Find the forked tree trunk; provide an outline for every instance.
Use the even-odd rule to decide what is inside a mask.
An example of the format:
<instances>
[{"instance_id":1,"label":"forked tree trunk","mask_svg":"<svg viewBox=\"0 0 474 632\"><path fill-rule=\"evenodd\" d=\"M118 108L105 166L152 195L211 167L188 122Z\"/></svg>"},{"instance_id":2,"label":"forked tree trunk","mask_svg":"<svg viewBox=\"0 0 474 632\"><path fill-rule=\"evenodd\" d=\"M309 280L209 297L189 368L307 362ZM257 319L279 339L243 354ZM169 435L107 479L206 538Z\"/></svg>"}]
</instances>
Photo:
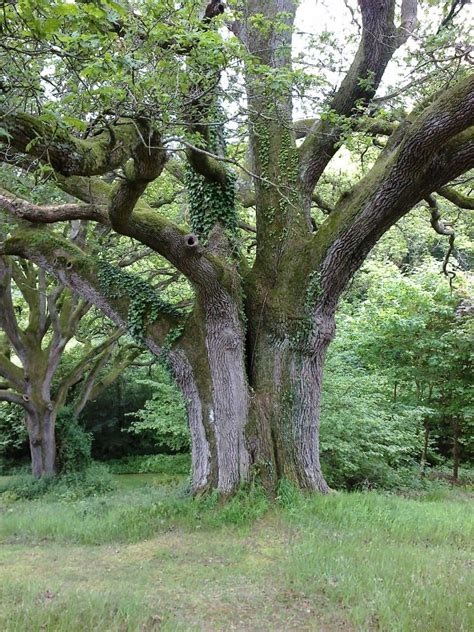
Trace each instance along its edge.
<instances>
[{"instance_id":1,"label":"forked tree trunk","mask_svg":"<svg viewBox=\"0 0 474 632\"><path fill-rule=\"evenodd\" d=\"M32 465L32 474L34 478L38 479L44 476L54 476L56 471L55 415L52 411L46 410L39 410L37 411L29 411L26 415L26 423L28 432Z\"/></svg>"},{"instance_id":2,"label":"forked tree trunk","mask_svg":"<svg viewBox=\"0 0 474 632\"><path fill-rule=\"evenodd\" d=\"M319 419L322 376L325 355L331 336L320 333L313 340L311 353L304 353L294 343L289 335L278 341L268 332L260 330L254 346L250 341L246 354L243 349L244 335L237 313L231 311L206 318L205 343L195 336L193 349L189 349L193 366L187 371L174 372L188 405L189 422L192 441L193 491L199 493L216 486L221 494L229 495L251 476L261 481L270 493L275 493L280 479L288 479L300 488L326 493L328 488L321 471L319 456ZM193 386L191 375L198 377ZM202 379L208 370L209 380Z\"/></svg>"},{"instance_id":3,"label":"forked tree trunk","mask_svg":"<svg viewBox=\"0 0 474 632\"><path fill-rule=\"evenodd\" d=\"M323 368L326 351L330 338L320 336L310 351L304 351L288 336L279 340L261 333L253 351L251 382L254 394L253 401L253 416L249 434L253 461L270 487L275 487L282 478L288 479L300 488L325 493L329 490L321 470L319 455L319 421Z\"/></svg>"}]
</instances>

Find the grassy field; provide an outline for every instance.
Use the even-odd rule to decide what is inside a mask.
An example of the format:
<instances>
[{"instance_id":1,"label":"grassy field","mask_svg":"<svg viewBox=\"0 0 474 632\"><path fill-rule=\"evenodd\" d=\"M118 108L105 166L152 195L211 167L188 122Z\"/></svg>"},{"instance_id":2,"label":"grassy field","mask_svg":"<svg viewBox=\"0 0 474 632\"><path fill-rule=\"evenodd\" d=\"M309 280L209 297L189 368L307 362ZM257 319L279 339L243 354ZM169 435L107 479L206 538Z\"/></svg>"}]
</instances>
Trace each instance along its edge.
<instances>
[{"instance_id":1,"label":"grassy field","mask_svg":"<svg viewBox=\"0 0 474 632\"><path fill-rule=\"evenodd\" d=\"M118 491L99 497L72 501L50 497L28 501L2 501L0 520L0 593L0 629L5 632L40 631L134 631L295 630L348 631L355 630L468 632L474 630L473 559L474 526L471 496L466 492L443 490L411 499L374 493L334 494L327 497L302 498L290 489L283 490L278 504L270 507L261 493L242 494L225 506L219 506L214 499L194 501L186 497L180 485L162 486L158 475L121 475Z\"/></svg>"}]
</instances>

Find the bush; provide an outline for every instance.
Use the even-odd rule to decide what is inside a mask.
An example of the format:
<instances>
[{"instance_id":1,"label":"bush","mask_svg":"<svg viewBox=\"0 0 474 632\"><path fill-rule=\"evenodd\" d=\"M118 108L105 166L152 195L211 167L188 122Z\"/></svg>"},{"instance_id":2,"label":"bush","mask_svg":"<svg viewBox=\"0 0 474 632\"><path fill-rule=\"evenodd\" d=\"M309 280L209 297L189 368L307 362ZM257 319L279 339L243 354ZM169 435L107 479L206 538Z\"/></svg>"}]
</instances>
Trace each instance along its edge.
<instances>
[{"instance_id":1,"label":"bush","mask_svg":"<svg viewBox=\"0 0 474 632\"><path fill-rule=\"evenodd\" d=\"M113 479L107 467L102 464L94 463L81 471L65 473L56 477L44 477L37 480L28 475L16 476L5 482L0 484L0 497L4 500L12 501L21 499L32 500L46 495L67 500L75 500L88 497L101 495L115 489Z\"/></svg>"},{"instance_id":2,"label":"bush","mask_svg":"<svg viewBox=\"0 0 474 632\"><path fill-rule=\"evenodd\" d=\"M136 420L130 426L128 432L140 435L153 436L157 447L176 452L189 450L190 444L190 435L187 423L185 403L176 385L167 372L163 367L157 367L155 376L151 384L153 388L153 394L151 399L147 401L142 409L129 415ZM142 380L141 384L150 384L150 380Z\"/></svg>"},{"instance_id":3,"label":"bush","mask_svg":"<svg viewBox=\"0 0 474 632\"><path fill-rule=\"evenodd\" d=\"M350 352L338 349L335 344L328 357L322 400L321 425L321 461L324 474L329 485L337 489L397 489L402 483L399 472L413 467L421 445L421 439L416 432L416 424L403 408L394 406L387 393L387 387L382 377L374 373L362 369Z\"/></svg>"},{"instance_id":4,"label":"bush","mask_svg":"<svg viewBox=\"0 0 474 632\"><path fill-rule=\"evenodd\" d=\"M57 469L59 473L65 473L79 472L85 470L90 467L92 462L91 453L92 435L84 431L73 414L71 409L67 406L62 408L58 415L56 426L57 458Z\"/></svg>"},{"instance_id":5,"label":"bush","mask_svg":"<svg viewBox=\"0 0 474 632\"><path fill-rule=\"evenodd\" d=\"M120 459L108 461L107 465L112 473L119 474L132 474L149 473L164 474L180 476L189 474L191 465L189 454L166 455L161 454L159 455L131 456Z\"/></svg>"},{"instance_id":6,"label":"bush","mask_svg":"<svg viewBox=\"0 0 474 632\"><path fill-rule=\"evenodd\" d=\"M28 438L25 422L24 410L19 406L5 402L0 402L0 474L7 474L10 470L18 465L18 462L28 457L29 453Z\"/></svg>"}]
</instances>

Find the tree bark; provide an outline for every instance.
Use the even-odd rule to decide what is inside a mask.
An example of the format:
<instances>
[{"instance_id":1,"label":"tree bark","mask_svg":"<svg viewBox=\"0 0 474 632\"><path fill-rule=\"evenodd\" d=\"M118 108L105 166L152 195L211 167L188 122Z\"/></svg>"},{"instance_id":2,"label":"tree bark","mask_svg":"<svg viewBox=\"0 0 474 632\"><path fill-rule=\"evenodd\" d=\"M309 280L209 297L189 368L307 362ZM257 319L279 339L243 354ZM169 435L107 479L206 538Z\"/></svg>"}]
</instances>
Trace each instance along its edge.
<instances>
[{"instance_id":1,"label":"tree bark","mask_svg":"<svg viewBox=\"0 0 474 632\"><path fill-rule=\"evenodd\" d=\"M46 409L44 410L31 410L26 413L26 422L29 439L33 477L37 479L47 476L55 476L56 470L55 413Z\"/></svg>"},{"instance_id":2,"label":"tree bark","mask_svg":"<svg viewBox=\"0 0 474 632\"><path fill-rule=\"evenodd\" d=\"M253 371L252 385L254 389L253 404L253 417L250 436L251 449L253 461L257 466L267 487L274 489L282 478L289 480L302 489L319 491L326 493L328 488L321 471L319 456L319 423L322 376L326 344L310 355L305 355L293 348L290 340L287 338L279 341L264 341L258 345L257 357Z\"/></svg>"},{"instance_id":3,"label":"tree bark","mask_svg":"<svg viewBox=\"0 0 474 632\"><path fill-rule=\"evenodd\" d=\"M210 409L206 402L209 398L204 397L195 378L191 364L184 353L178 351L170 354L170 364L173 375L186 403L188 425L191 438L191 455L192 459L191 482L191 490L194 495L203 494L212 487L213 480L217 479L215 466L212 462L211 446L212 440L210 429Z\"/></svg>"},{"instance_id":4,"label":"tree bark","mask_svg":"<svg viewBox=\"0 0 474 632\"><path fill-rule=\"evenodd\" d=\"M225 495L231 494L241 482L248 479L249 461L245 438L245 427L247 422L249 402L247 381L244 364L244 333L239 317L237 306L222 296L220 301L208 302L205 309L206 347L211 378L213 404L210 414L215 433L218 468L218 490Z\"/></svg>"}]
</instances>

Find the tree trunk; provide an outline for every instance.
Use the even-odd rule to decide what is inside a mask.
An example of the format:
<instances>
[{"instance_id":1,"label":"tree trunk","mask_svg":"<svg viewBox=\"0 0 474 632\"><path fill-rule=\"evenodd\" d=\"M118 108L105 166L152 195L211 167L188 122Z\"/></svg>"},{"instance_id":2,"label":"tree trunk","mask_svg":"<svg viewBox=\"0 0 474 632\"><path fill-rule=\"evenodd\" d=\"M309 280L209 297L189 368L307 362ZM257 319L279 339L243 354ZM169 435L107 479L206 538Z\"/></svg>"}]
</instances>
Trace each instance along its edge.
<instances>
[{"instance_id":1,"label":"tree trunk","mask_svg":"<svg viewBox=\"0 0 474 632\"><path fill-rule=\"evenodd\" d=\"M238 302L222 296L201 298L201 309L194 313L180 342L181 350L172 354L176 359L181 354L186 361L173 370L188 405L189 424L192 439L193 491L199 493L216 487L223 496L230 495L253 474L274 494L281 479L289 479L299 488L327 493L328 488L321 471L319 456L319 420L323 365L327 348L333 333L333 318L298 319L298 324L304 333L301 341L294 329L296 324L289 319L277 332L269 323L275 323L272 313L259 320L261 299L249 299L247 332L243 326Z\"/></svg>"},{"instance_id":2,"label":"tree trunk","mask_svg":"<svg viewBox=\"0 0 474 632\"><path fill-rule=\"evenodd\" d=\"M227 310L219 314L208 307L206 317L206 346L211 378L213 407L210 412L210 420L215 432L218 472L218 490L225 495L229 495L238 487L241 482L247 480L249 472L249 457L246 444L245 431L249 409L248 388L244 364L244 334L235 305L229 305Z\"/></svg>"},{"instance_id":3,"label":"tree trunk","mask_svg":"<svg viewBox=\"0 0 474 632\"><path fill-rule=\"evenodd\" d=\"M211 449L212 439L209 432L209 407L205 405L208 398L202 396L199 391L199 386L196 380L190 363L183 352L178 351L170 354L170 364L173 375L180 389L186 404L188 424L191 440L192 473L191 490L194 495L205 493L210 488L216 472L215 467L212 469ZM206 432L205 420L207 423L208 432Z\"/></svg>"},{"instance_id":4,"label":"tree trunk","mask_svg":"<svg viewBox=\"0 0 474 632\"><path fill-rule=\"evenodd\" d=\"M430 431L428 426L425 422L424 427L424 435L422 451L421 455L420 468L420 472L422 477L424 477L426 468L428 448L429 444L429 439Z\"/></svg>"},{"instance_id":5,"label":"tree trunk","mask_svg":"<svg viewBox=\"0 0 474 632\"><path fill-rule=\"evenodd\" d=\"M29 411L26 416L26 421L29 439L32 464L32 474L34 478L38 479L44 476L54 476L56 472L55 468L56 456L55 427L55 416L52 411L47 410L43 411Z\"/></svg>"},{"instance_id":6,"label":"tree trunk","mask_svg":"<svg viewBox=\"0 0 474 632\"><path fill-rule=\"evenodd\" d=\"M452 452L453 458L453 479L456 483L458 481L460 460L460 445L459 441L460 429L459 422L457 417L453 417L452 423L453 427L453 448Z\"/></svg>"},{"instance_id":7,"label":"tree trunk","mask_svg":"<svg viewBox=\"0 0 474 632\"><path fill-rule=\"evenodd\" d=\"M324 359L327 344L322 344L311 354L307 355L296 349L289 338L276 341L266 336L257 345L254 354L252 371L253 403L253 417L249 430L252 459L267 485L274 488L283 477L301 488L326 493L328 488L321 471L319 456L319 428L320 400Z\"/></svg>"}]
</instances>

